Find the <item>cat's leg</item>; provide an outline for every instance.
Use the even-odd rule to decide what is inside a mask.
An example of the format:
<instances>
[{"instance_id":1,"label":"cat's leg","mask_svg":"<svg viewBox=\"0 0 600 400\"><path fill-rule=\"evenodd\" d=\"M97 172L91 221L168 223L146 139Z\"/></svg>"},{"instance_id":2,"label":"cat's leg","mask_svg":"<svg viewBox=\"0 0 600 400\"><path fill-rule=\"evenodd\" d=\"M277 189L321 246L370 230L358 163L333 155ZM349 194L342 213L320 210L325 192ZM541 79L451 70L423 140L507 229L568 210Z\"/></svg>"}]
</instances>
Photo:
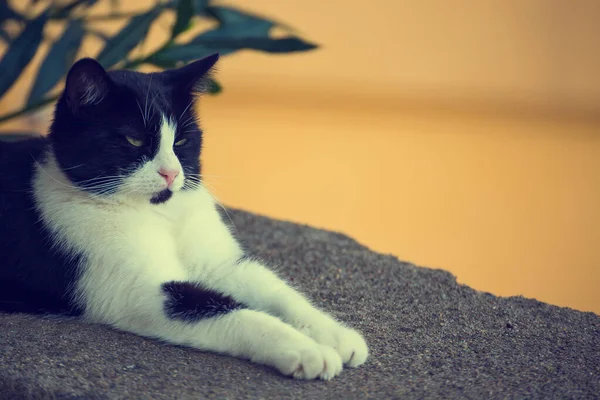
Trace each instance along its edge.
<instances>
[{"instance_id":1,"label":"cat's leg","mask_svg":"<svg viewBox=\"0 0 600 400\"><path fill-rule=\"evenodd\" d=\"M355 367L364 363L368 356L368 348L361 334L337 321L329 315L313 306L307 298L291 287L260 261L245 257L243 251L238 243L213 207L207 205L192 210L187 214L183 229L185 233L179 240L184 248L184 262L192 271L193 276L213 288L228 294L254 308L279 317L318 342L335 348L347 366Z\"/></svg>"},{"instance_id":2,"label":"cat's leg","mask_svg":"<svg viewBox=\"0 0 600 400\"><path fill-rule=\"evenodd\" d=\"M122 330L172 343L231 355L274 367L284 374L300 379L331 379L342 371L342 362L338 353L331 347L322 345L272 315L249 308L244 304L215 290L185 279L185 274L174 258L170 259L164 254L153 254L152 248L148 248L145 254L133 254L131 259L121 261L103 257L102 264L90 265L82 277L80 292L85 305L87 319L92 321L107 324ZM132 258L141 262L132 264ZM110 278L110 270L116 273Z\"/></svg>"},{"instance_id":3,"label":"cat's leg","mask_svg":"<svg viewBox=\"0 0 600 400\"><path fill-rule=\"evenodd\" d=\"M318 342L336 348L344 363L351 367L356 367L364 363L368 356L368 348L364 339L359 332L346 326L312 305L308 299L289 285L261 262L256 260L244 258L236 262L221 264L211 275L201 278L211 286L229 294L255 308L277 316Z\"/></svg>"}]
</instances>

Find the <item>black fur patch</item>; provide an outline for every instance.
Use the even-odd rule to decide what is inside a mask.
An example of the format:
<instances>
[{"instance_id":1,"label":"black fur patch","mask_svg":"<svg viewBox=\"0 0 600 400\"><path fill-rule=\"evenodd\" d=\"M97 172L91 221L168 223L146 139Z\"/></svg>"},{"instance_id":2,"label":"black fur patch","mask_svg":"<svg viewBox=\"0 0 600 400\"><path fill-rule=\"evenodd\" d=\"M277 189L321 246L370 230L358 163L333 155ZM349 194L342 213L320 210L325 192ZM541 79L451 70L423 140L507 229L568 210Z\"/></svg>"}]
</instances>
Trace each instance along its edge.
<instances>
[{"instance_id":1,"label":"black fur patch","mask_svg":"<svg viewBox=\"0 0 600 400\"><path fill-rule=\"evenodd\" d=\"M52 238L35 206L31 185L35 163L43 161L48 140L43 138L13 143L0 142L0 182L0 311L12 312L81 314L83 309L72 302L73 288L80 275L80 266L85 257L80 254L68 254L57 247L52 248Z\"/></svg>"},{"instance_id":2,"label":"black fur patch","mask_svg":"<svg viewBox=\"0 0 600 400\"><path fill-rule=\"evenodd\" d=\"M162 285L163 291L167 296L165 303L165 312L169 318L181 320L188 322L196 322L202 319L214 317L228 313L232 311L247 307L228 296L224 295L211 289L205 288L202 284L195 282L177 282L173 281Z\"/></svg>"},{"instance_id":3,"label":"black fur patch","mask_svg":"<svg viewBox=\"0 0 600 400\"><path fill-rule=\"evenodd\" d=\"M172 197L173 193L170 189L165 189L154 196L150 201L153 204L159 204L163 203L167 201Z\"/></svg>"}]
</instances>

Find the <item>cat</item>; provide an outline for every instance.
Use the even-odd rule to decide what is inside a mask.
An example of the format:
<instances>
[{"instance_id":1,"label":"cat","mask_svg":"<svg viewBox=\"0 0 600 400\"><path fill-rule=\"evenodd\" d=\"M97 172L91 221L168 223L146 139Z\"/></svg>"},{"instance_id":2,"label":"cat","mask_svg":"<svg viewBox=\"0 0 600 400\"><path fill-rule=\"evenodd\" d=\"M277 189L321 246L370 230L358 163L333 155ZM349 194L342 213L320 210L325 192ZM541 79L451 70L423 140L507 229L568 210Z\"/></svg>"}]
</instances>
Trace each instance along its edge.
<instances>
[{"instance_id":1,"label":"cat","mask_svg":"<svg viewBox=\"0 0 600 400\"><path fill-rule=\"evenodd\" d=\"M178 68L148 74L129 70L106 71L94 58L79 59L69 70L62 94L56 104L48 136L14 143L0 143L0 309L8 312L63 313L147 337L242 358L276 368L280 373L299 379L333 379L345 366L356 367L366 362L369 350L363 336L312 305L307 298L291 287L262 262L245 253L222 218L209 191L203 186L200 171L202 132L197 124L196 103L219 56L215 54Z\"/></svg>"}]
</instances>

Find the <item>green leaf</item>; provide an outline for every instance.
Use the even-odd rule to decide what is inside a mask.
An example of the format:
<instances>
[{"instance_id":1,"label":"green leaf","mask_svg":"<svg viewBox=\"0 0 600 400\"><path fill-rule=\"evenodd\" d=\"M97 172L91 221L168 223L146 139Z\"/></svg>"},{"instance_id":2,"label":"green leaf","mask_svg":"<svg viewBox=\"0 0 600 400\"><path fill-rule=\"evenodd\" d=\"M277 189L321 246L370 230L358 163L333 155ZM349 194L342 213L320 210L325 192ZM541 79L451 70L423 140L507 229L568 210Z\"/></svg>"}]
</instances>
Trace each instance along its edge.
<instances>
[{"instance_id":1,"label":"green leaf","mask_svg":"<svg viewBox=\"0 0 600 400\"><path fill-rule=\"evenodd\" d=\"M130 21L121 31L107 41L104 48L97 57L98 62L106 68L110 68L125 58L130 51L137 46L146 35L150 27L161 11L163 7L156 7L148 12L134 17Z\"/></svg>"},{"instance_id":2,"label":"green leaf","mask_svg":"<svg viewBox=\"0 0 600 400\"><path fill-rule=\"evenodd\" d=\"M208 7L209 14L221 22L217 28L204 33L205 37L263 37L268 36L271 28L277 25L277 23L242 11L227 7L219 6Z\"/></svg>"},{"instance_id":3,"label":"green leaf","mask_svg":"<svg viewBox=\"0 0 600 400\"><path fill-rule=\"evenodd\" d=\"M207 15L207 9L209 5L210 0L192 0L191 2L193 11L196 15L200 15L204 16ZM167 5L168 8L176 10L177 9L179 5L179 1L177 1L171 0Z\"/></svg>"},{"instance_id":4,"label":"green leaf","mask_svg":"<svg viewBox=\"0 0 600 400\"><path fill-rule=\"evenodd\" d=\"M273 53L284 53L310 50L316 48L316 45L295 36L290 36L283 38L269 38L270 29L277 24L272 21L228 7L212 6L207 8L213 16L222 22L217 28L204 32L186 44L172 45L155 55L154 60L160 63L188 62L217 52L223 56L242 49L250 49Z\"/></svg>"},{"instance_id":5,"label":"green leaf","mask_svg":"<svg viewBox=\"0 0 600 400\"><path fill-rule=\"evenodd\" d=\"M54 43L40 67L35 82L32 87L27 103L29 105L34 104L43 98L43 96L54 87L67 72L72 64L79 49L85 32L81 21L75 19L71 21L61 37Z\"/></svg>"},{"instance_id":6,"label":"green leaf","mask_svg":"<svg viewBox=\"0 0 600 400\"><path fill-rule=\"evenodd\" d=\"M10 43L11 39L11 37L4 29L0 27L0 39L6 43Z\"/></svg>"},{"instance_id":7,"label":"green leaf","mask_svg":"<svg viewBox=\"0 0 600 400\"><path fill-rule=\"evenodd\" d=\"M213 52L218 52L221 54L226 54L243 49L248 49L257 50L270 53L285 53L314 50L317 46L296 36L288 36L283 38L256 37L238 38L219 38L213 39L209 38L199 37L193 40L193 44L206 47Z\"/></svg>"},{"instance_id":8,"label":"green leaf","mask_svg":"<svg viewBox=\"0 0 600 400\"><path fill-rule=\"evenodd\" d=\"M194 5L191 0L179 0L177 3L177 12L176 21L172 28L171 39L175 38L181 33L185 31L190 28L191 24L190 23L191 19L194 14Z\"/></svg>"},{"instance_id":9,"label":"green leaf","mask_svg":"<svg viewBox=\"0 0 600 400\"><path fill-rule=\"evenodd\" d=\"M52 19L64 19L69 18L71 12L76 8L82 5L89 7L95 4L98 0L74 0L69 3L61 7L55 9L51 12L50 17Z\"/></svg>"},{"instance_id":10,"label":"green leaf","mask_svg":"<svg viewBox=\"0 0 600 400\"><path fill-rule=\"evenodd\" d=\"M211 79L209 83L209 89L208 93L214 95L221 93L223 89L222 88L222 87L218 82L213 79Z\"/></svg>"},{"instance_id":11,"label":"green leaf","mask_svg":"<svg viewBox=\"0 0 600 400\"><path fill-rule=\"evenodd\" d=\"M154 56L145 60L144 63L156 66L164 69L168 69L177 67L177 62L175 61L169 60L165 60L158 58L158 59Z\"/></svg>"},{"instance_id":12,"label":"green leaf","mask_svg":"<svg viewBox=\"0 0 600 400\"><path fill-rule=\"evenodd\" d=\"M203 45L191 44L187 44L183 45L174 45L167 48L154 55L150 61L152 63L159 66L164 65L175 64L178 62L187 62L205 57L215 53L215 51ZM224 52L219 55L224 55L229 54Z\"/></svg>"},{"instance_id":13,"label":"green leaf","mask_svg":"<svg viewBox=\"0 0 600 400\"><path fill-rule=\"evenodd\" d=\"M314 50L317 46L294 36L290 36L285 38L247 38L215 39L200 39L198 38L187 44L172 46L160 52L153 57L154 62L165 63L187 62L201 58L217 52L222 56L224 56L243 49L249 49L261 51L269 53L285 53Z\"/></svg>"},{"instance_id":14,"label":"green leaf","mask_svg":"<svg viewBox=\"0 0 600 400\"><path fill-rule=\"evenodd\" d=\"M89 26L87 27L85 27L85 31L89 34L94 36L106 42L107 41L111 38L108 35L101 31L94 29L89 28Z\"/></svg>"},{"instance_id":15,"label":"green leaf","mask_svg":"<svg viewBox=\"0 0 600 400\"><path fill-rule=\"evenodd\" d=\"M209 0L193 0L194 9L196 14L199 15L206 15L206 10L208 6L209 2Z\"/></svg>"},{"instance_id":16,"label":"green leaf","mask_svg":"<svg viewBox=\"0 0 600 400\"><path fill-rule=\"evenodd\" d=\"M47 10L34 19L28 22L24 29L18 37L12 41L8 49L0 61L0 99L4 94L17 80L21 73L29 63L34 56L42 40L44 27L48 18Z\"/></svg>"},{"instance_id":17,"label":"green leaf","mask_svg":"<svg viewBox=\"0 0 600 400\"><path fill-rule=\"evenodd\" d=\"M11 132L9 133L0 131L0 142L14 142L24 140L41 137L42 136L38 133L30 132Z\"/></svg>"},{"instance_id":18,"label":"green leaf","mask_svg":"<svg viewBox=\"0 0 600 400\"><path fill-rule=\"evenodd\" d=\"M19 20L20 21L24 20L23 16L22 16L17 12L12 9L9 5L7 1L3 0L0 0L0 23L1 23L6 20L13 19Z\"/></svg>"}]
</instances>

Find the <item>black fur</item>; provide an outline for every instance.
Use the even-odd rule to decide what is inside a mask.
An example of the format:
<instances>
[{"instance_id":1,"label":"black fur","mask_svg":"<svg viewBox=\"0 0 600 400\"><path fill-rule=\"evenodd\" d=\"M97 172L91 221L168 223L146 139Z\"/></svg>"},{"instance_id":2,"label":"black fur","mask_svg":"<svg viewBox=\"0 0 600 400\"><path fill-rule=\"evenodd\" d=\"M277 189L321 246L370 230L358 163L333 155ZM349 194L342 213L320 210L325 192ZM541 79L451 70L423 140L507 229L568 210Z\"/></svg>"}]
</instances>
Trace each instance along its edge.
<instances>
[{"instance_id":1,"label":"black fur","mask_svg":"<svg viewBox=\"0 0 600 400\"><path fill-rule=\"evenodd\" d=\"M78 315L83 309L72 302L73 288L78 276L78 266L84 256L75 254L66 254L56 247L52 248L51 238L35 207L30 183L35 163L43 161L43 154L49 142L45 139L34 139L15 143L0 143L0 310L12 312L40 312L63 313Z\"/></svg>"},{"instance_id":2,"label":"black fur","mask_svg":"<svg viewBox=\"0 0 600 400\"><path fill-rule=\"evenodd\" d=\"M150 202L153 204L159 204L163 203L167 201L172 197L173 193L171 190L167 189L164 190L158 193L153 197L151 198Z\"/></svg>"},{"instance_id":3,"label":"black fur","mask_svg":"<svg viewBox=\"0 0 600 400\"><path fill-rule=\"evenodd\" d=\"M162 285L163 291L167 296L165 303L165 313L169 318L180 320L187 322L196 322L204 318L210 318L225 314L238 309L246 308L246 306L236 301L232 298L205 287L201 284L196 282L169 282Z\"/></svg>"},{"instance_id":4,"label":"black fur","mask_svg":"<svg viewBox=\"0 0 600 400\"><path fill-rule=\"evenodd\" d=\"M145 159L154 157L157 149L157 124L162 113L179 121L176 140L187 138L186 144L174 148L188 181L198 182L202 136L195 120L193 107L188 107L194 96L198 84L217 60L217 55L192 63L181 69L148 75L130 71L118 71L106 72L96 61L89 59L80 60L72 67L68 75L65 90L56 104L55 115L48 137L13 143L0 142L0 310L14 312L38 312L80 314L84 311L85 299L81 299L82 304L75 302L74 293L85 254L66 254L51 236L34 203L32 181L36 163L43 164L48 150L52 148L60 167L72 183L92 192L103 191L88 187L86 180L128 173ZM156 204L168 201L174 193L168 190L155 194L149 201ZM126 139L126 135L145 141L142 147L132 146ZM148 120L145 127L142 116L146 105Z\"/></svg>"}]
</instances>

